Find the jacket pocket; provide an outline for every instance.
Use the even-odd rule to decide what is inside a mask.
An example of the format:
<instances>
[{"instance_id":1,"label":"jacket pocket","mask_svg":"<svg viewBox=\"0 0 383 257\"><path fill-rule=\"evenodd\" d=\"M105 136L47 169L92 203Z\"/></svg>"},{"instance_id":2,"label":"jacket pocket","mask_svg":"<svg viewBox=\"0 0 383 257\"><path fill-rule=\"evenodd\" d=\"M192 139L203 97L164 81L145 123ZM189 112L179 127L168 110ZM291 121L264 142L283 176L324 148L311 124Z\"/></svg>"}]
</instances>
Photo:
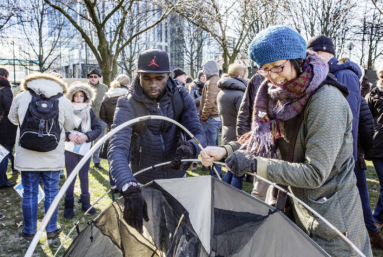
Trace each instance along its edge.
<instances>
[{"instance_id":1,"label":"jacket pocket","mask_svg":"<svg viewBox=\"0 0 383 257\"><path fill-rule=\"evenodd\" d=\"M337 192L332 196L325 202L321 202L315 201L309 198L309 205L317 212L329 222L338 229L341 233L345 234L346 230L346 226L345 226L338 196ZM332 229L323 221L319 218L314 215L308 220L309 226L310 236L320 237L328 241L332 240L335 237L339 235Z\"/></svg>"}]
</instances>

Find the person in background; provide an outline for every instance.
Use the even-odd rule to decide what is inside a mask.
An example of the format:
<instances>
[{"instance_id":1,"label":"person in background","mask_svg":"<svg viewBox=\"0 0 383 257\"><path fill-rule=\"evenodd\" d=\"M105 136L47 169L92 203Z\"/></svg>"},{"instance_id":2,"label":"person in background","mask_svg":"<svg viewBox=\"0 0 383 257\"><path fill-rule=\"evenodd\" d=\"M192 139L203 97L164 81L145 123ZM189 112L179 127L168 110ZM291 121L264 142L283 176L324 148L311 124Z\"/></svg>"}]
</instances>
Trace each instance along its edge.
<instances>
[{"instance_id":1,"label":"person in background","mask_svg":"<svg viewBox=\"0 0 383 257\"><path fill-rule=\"evenodd\" d=\"M190 95L191 95L195 102L195 104L197 108L197 114L199 117L200 111L200 102L204 85L206 80L202 69L198 73L197 78L189 84L188 83L190 90L189 89ZM193 162L191 170L193 171L197 171L197 168L198 162Z\"/></svg>"},{"instance_id":2,"label":"person in background","mask_svg":"<svg viewBox=\"0 0 383 257\"><path fill-rule=\"evenodd\" d=\"M206 80L206 82L203 88L202 93L200 104L200 119L206 136L206 140L207 146L218 146L219 139L219 130L221 129L222 123L219 117L218 112L217 97L220 90L217 84L219 80L219 66L217 62L213 60L208 60L203 66L203 70ZM218 165L214 164L215 168L221 177L221 169ZM217 176L215 172L211 170L213 176Z\"/></svg>"},{"instance_id":3,"label":"person in background","mask_svg":"<svg viewBox=\"0 0 383 257\"><path fill-rule=\"evenodd\" d=\"M237 139L236 131L238 111L245 91L247 87L247 83L248 71L247 67L243 64L234 63L229 65L228 70L229 78L221 78L218 82L218 86L221 90L218 94L217 98L218 110L219 115L222 122L222 135L221 144L225 145L232 141L236 141ZM228 171L222 180L227 183L241 190L242 188L244 176L240 177Z\"/></svg>"},{"instance_id":4,"label":"person in background","mask_svg":"<svg viewBox=\"0 0 383 257\"><path fill-rule=\"evenodd\" d=\"M107 125L107 131L108 133L111 129L118 99L128 93L128 88L130 85L130 78L124 74L119 74L111 84L110 88L106 94L101 105L100 112L100 117ZM116 186L110 174L110 168L109 171L109 179L111 187Z\"/></svg>"},{"instance_id":5,"label":"person in background","mask_svg":"<svg viewBox=\"0 0 383 257\"><path fill-rule=\"evenodd\" d=\"M193 78L189 76L187 76L186 81L186 83L191 83L193 80Z\"/></svg>"},{"instance_id":6,"label":"person in background","mask_svg":"<svg viewBox=\"0 0 383 257\"><path fill-rule=\"evenodd\" d=\"M222 147L207 147L205 150L208 156L201 152L204 165L210 165L212 161L224 158L229 171L239 176L247 172L254 173L274 183L288 186L289 191L312 208L332 224L352 242L366 256L372 257L370 242L364 223L361 203L354 172L355 162L353 156L352 124L353 116L346 98L348 94L348 88L337 81L329 71L329 66L317 53L307 50L304 38L294 30L286 26L272 26L257 34L249 46L249 57L260 66L259 73L267 78L261 85L256 96L251 132L247 133L236 142L232 142ZM292 205L295 223L323 249L331 256L351 256L357 254L339 235L298 202L294 201ZM282 200L279 204L285 204Z\"/></svg>"},{"instance_id":7,"label":"person in background","mask_svg":"<svg viewBox=\"0 0 383 257\"><path fill-rule=\"evenodd\" d=\"M352 127L353 143L353 154L355 161L357 158L357 150L358 128L359 124L360 104L361 99L360 78L362 72L359 65L346 58L339 60L335 57L335 50L334 45L331 39L323 35L318 35L320 36L315 36L309 39L307 43L307 49L317 52L329 65L329 72L333 74L336 77L337 81L341 83L347 87L350 93L347 99L353 115Z\"/></svg>"},{"instance_id":8,"label":"person in background","mask_svg":"<svg viewBox=\"0 0 383 257\"><path fill-rule=\"evenodd\" d=\"M374 130L373 147L365 152L365 159L373 162L376 172L378 176L380 187L380 192L378 200L373 214L373 218L378 231L380 231L382 227L383 221L383 150L383 108L383 63L377 66L377 70L376 71L379 79L376 87L371 90L371 92L366 95L366 100L368 104L369 108L374 119Z\"/></svg>"},{"instance_id":9,"label":"person in background","mask_svg":"<svg viewBox=\"0 0 383 257\"><path fill-rule=\"evenodd\" d=\"M92 87L87 84L79 82L74 82L69 86L66 98L72 102L74 111L75 130L66 133L66 140L80 145L86 142L91 142L97 138L101 132L102 128L95 113L91 107L91 103L95 98L96 93ZM90 202L89 183L88 175L90 164L90 159L82 166L79 172L80 185L81 189L80 201L82 204L82 209L85 213L91 206ZM65 199L64 219L73 219L74 197L74 189L76 178L71 183L66 192ZM82 160L83 156L73 152L65 151L65 164L67 176L68 178L79 162ZM96 214L96 210L93 207L89 210L88 215L92 215ZM81 135L76 135L75 131L81 132Z\"/></svg>"},{"instance_id":10,"label":"person in background","mask_svg":"<svg viewBox=\"0 0 383 257\"><path fill-rule=\"evenodd\" d=\"M96 69L92 69L87 75L89 79L89 85L95 90L96 94L95 100L92 102L91 106L93 110L96 114L100 124L102 128L100 135L94 140L94 143L97 143L99 139L103 137L105 132L106 124L105 122L101 120L100 115L99 117L100 113L101 104L103 100L105 94L108 90L108 87L104 84L100 83L101 75L100 71ZM95 169L104 170L104 168L100 165L101 159L99 156L99 152L100 148L99 148L94 152L93 157L93 161Z\"/></svg>"},{"instance_id":11,"label":"person in background","mask_svg":"<svg viewBox=\"0 0 383 257\"><path fill-rule=\"evenodd\" d=\"M15 169L20 170L24 192L22 201L23 219L24 228L20 235L24 239L29 241L32 240L37 228L38 210L38 185L41 178L45 194L44 201L44 208L46 213L59 191L60 171L65 168L65 159L64 155L65 149L65 131L71 131L75 127L73 111L73 106L69 100L59 94L66 94L67 88L63 80L48 74L35 73L27 76L21 84L24 92L20 93L13 101L8 117L13 124L17 125L22 125L25 117L29 110L29 106L32 100L32 94L44 95L47 98L58 97L58 124L61 130L60 139L57 147L53 150L45 152L34 151L24 148L20 145L16 143ZM57 207L46 227L47 238L52 239L61 233L61 229L57 224L59 205ZM19 142L20 138L20 126L17 128L17 134L16 141Z\"/></svg>"},{"instance_id":12,"label":"person in background","mask_svg":"<svg viewBox=\"0 0 383 257\"><path fill-rule=\"evenodd\" d=\"M173 70L173 77L177 85L184 87L187 82L186 83L187 77L187 76L185 72L180 68L177 68Z\"/></svg>"},{"instance_id":13,"label":"person in background","mask_svg":"<svg viewBox=\"0 0 383 257\"><path fill-rule=\"evenodd\" d=\"M380 235L379 231L374 222L374 221L369 200L369 195L365 172L367 168L364 158L365 152L370 150L373 146L374 128L374 118L373 118L367 102L362 95L361 99L361 103L359 119L358 136L358 156L356 161L354 170L357 180L357 185L359 192L362 204L363 213L365 225L367 229L370 238L370 242L372 246L376 247L383 250L383 241ZM364 77L364 70L361 66L362 74L360 79L361 83L361 92L363 93L370 88L368 81L367 89L363 81ZM365 93L368 94L369 92Z\"/></svg>"},{"instance_id":14,"label":"person in background","mask_svg":"<svg viewBox=\"0 0 383 257\"><path fill-rule=\"evenodd\" d=\"M15 144L16 134L17 130L17 126L15 125L9 120L8 115L10 111L13 99L13 93L12 95L11 85L8 80L9 72L4 68L0 66L0 143L9 153L4 157L0 163L0 189L12 188L15 184L8 181L7 174L6 174L8 166L8 160L11 155L13 156L12 152Z\"/></svg>"}]
</instances>

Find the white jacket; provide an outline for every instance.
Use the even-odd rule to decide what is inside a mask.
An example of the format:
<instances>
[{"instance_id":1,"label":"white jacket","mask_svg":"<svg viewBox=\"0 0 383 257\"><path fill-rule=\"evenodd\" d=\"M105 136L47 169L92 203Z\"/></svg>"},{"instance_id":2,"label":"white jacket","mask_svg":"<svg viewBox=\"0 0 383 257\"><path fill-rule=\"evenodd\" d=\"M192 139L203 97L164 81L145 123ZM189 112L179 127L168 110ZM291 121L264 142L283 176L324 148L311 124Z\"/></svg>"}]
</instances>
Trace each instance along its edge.
<instances>
[{"instance_id":1,"label":"white jacket","mask_svg":"<svg viewBox=\"0 0 383 257\"><path fill-rule=\"evenodd\" d=\"M65 139L65 131L72 131L75 127L74 123L73 104L65 97L59 97L59 123L62 130L59 144L56 149L48 152L38 152L26 149L19 145L20 127L18 127L16 139L15 169L22 171L56 171L63 170L65 166L65 155L64 157L65 147L64 143ZM65 94L66 92L66 84L60 79L47 74L38 73L27 77L20 86L24 91L17 96L13 101L8 117L10 121L16 125L20 125L23 121L32 97L27 88L31 89L38 94L43 94L48 98L56 95L60 93Z\"/></svg>"}]
</instances>

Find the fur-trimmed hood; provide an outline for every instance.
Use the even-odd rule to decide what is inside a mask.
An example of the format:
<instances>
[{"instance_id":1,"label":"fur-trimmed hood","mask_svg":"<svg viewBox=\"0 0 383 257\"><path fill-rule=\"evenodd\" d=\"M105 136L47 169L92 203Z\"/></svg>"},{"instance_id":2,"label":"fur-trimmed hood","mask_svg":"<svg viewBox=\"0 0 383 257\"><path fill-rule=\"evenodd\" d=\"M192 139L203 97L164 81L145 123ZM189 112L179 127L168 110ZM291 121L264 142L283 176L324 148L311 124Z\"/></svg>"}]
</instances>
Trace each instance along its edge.
<instances>
[{"instance_id":1,"label":"fur-trimmed hood","mask_svg":"<svg viewBox=\"0 0 383 257\"><path fill-rule=\"evenodd\" d=\"M34 73L34 74L27 76L22 82L20 86L24 91L28 91L26 90L31 89L36 93L39 94L43 94L47 97L49 98L56 95L61 93L65 95L67 91L67 85L63 80L49 74L38 73Z\"/></svg>"},{"instance_id":2,"label":"fur-trimmed hood","mask_svg":"<svg viewBox=\"0 0 383 257\"><path fill-rule=\"evenodd\" d=\"M86 102L90 104L94 101L96 96L96 92L89 84L77 81L75 82L74 82L68 87L68 91L66 95L67 99L68 99L72 102L73 97L76 93L80 91L84 93L85 94L87 98Z\"/></svg>"}]
</instances>

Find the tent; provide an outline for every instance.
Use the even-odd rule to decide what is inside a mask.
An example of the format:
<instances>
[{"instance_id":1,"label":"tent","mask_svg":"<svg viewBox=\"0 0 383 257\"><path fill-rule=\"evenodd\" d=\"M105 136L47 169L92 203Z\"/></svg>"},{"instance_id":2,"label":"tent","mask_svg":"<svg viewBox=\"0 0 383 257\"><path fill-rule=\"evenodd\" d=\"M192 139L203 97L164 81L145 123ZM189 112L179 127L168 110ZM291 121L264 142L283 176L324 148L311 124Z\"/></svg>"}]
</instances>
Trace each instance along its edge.
<instances>
[{"instance_id":1,"label":"tent","mask_svg":"<svg viewBox=\"0 0 383 257\"><path fill-rule=\"evenodd\" d=\"M142 191L148 205L149 221L144 223L144 234L140 234L123 220L123 198L116 200L88 225L74 240L63 256L138 256L142 257L151 256L188 256L192 257L215 256L303 256L330 256L278 210L247 194L229 185L210 176L188 178L160 180L155 180L143 187Z\"/></svg>"}]
</instances>

